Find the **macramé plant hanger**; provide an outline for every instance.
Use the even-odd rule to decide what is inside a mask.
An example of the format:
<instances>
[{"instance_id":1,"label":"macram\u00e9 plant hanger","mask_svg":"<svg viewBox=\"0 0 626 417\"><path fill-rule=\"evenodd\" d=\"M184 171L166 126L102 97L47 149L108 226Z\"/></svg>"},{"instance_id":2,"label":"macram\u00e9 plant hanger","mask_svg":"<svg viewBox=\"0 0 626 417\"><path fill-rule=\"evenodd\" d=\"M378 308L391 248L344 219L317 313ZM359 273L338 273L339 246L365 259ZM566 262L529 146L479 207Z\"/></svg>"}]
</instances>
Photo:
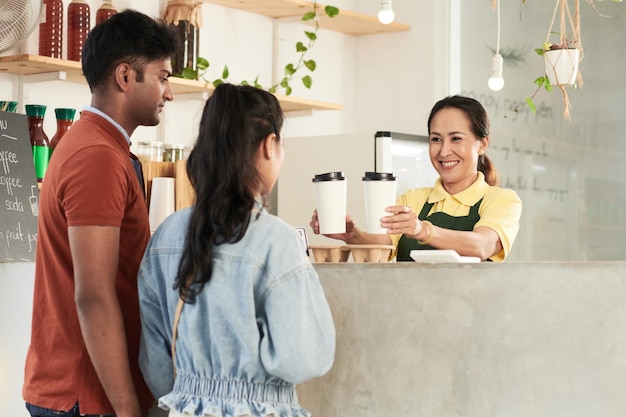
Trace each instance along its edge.
<instances>
[{"instance_id":1,"label":"macram\u00e9 plant hanger","mask_svg":"<svg viewBox=\"0 0 626 417\"><path fill-rule=\"evenodd\" d=\"M552 85L559 88L562 93L564 102L563 117L570 121L570 111L571 105L566 88L575 84L581 88L583 83L581 73L578 69L578 65L583 57L583 50L580 29L580 0L574 0L575 11L573 19L567 0L557 0L550 26L543 46L546 71ZM559 35L559 43L551 44L550 40L550 35ZM553 31L558 14L559 31Z\"/></svg>"}]
</instances>

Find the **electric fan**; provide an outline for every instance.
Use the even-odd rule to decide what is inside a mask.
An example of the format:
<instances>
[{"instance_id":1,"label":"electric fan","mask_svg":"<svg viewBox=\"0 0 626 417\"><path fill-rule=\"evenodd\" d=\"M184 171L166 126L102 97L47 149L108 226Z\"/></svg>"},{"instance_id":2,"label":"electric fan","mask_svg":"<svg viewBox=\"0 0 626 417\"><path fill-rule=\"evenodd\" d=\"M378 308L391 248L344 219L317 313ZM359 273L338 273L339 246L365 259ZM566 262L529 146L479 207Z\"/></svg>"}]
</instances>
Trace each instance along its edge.
<instances>
[{"instance_id":1,"label":"electric fan","mask_svg":"<svg viewBox=\"0 0 626 417\"><path fill-rule=\"evenodd\" d=\"M0 0L0 53L4 52L16 46L22 41L37 27L42 9L43 0Z\"/></svg>"}]
</instances>

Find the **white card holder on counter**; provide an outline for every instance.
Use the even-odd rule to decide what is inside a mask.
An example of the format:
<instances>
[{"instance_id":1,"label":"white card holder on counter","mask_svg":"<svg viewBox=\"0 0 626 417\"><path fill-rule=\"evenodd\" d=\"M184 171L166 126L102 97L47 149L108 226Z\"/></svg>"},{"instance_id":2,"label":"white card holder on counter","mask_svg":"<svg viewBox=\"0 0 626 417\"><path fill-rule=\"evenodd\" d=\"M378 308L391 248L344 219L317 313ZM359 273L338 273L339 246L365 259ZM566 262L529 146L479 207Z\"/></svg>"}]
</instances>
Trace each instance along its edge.
<instances>
[{"instance_id":1,"label":"white card holder on counter","mask_svg":"<svg viewBox=\"0 0 626 417\"><path fill-rule=\"evenodd\" d=\"M421 263L478 263L482 261L479 257L461 256L454 250L412 250L410 253L411 258L416 262Z\"/></svg>"}]
</instances>

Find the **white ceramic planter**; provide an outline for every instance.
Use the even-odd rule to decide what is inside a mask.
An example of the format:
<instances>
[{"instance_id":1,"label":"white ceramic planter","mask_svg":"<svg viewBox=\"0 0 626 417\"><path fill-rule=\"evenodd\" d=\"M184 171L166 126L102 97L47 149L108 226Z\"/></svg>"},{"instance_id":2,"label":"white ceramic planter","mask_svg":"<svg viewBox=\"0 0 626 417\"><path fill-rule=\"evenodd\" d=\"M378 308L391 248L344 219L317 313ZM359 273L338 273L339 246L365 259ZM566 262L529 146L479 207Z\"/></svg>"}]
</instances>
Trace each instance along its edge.
<instances>
[{"instance_id":1,"label":"white ceramic planter","mask_svg":"<svg viewBox=\"0 0 626 417\"><path fill-rule=\"evenodd\" d=\"M571 85L575 83L578 71L578 66L580 53L578 49L574 48L575 49L557 49L544 52L545 66L546 73L550 82L553 86L566 85Z\"/></svg>"}]
</instances>

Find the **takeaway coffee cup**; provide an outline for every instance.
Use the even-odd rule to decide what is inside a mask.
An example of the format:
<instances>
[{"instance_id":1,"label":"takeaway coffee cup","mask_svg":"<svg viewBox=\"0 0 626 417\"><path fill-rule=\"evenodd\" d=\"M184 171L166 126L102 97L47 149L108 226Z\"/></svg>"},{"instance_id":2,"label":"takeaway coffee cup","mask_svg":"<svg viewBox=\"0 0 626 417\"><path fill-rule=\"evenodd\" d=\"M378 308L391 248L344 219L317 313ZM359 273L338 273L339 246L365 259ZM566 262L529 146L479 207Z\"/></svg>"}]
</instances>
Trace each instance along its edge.
<instances>
[{"instance_id":1,"label":"takeaway coffee cup","mask_svg":"<svg viewBox=\"0 0 626 417\"><path fill-rule=\"evenodd\" d=\"M151 233L154 233L158 227L165 219L167 217L175 211L175 179L172 177L154 177L152 180L152 188L150 197L149 214L149 223Z\"/></svg>"},{"instance_id":2,"label":"takeaway coffee cup","mask_svg":"<svg viewBox=\"0 0 626 417\"><path fill-rule=\"evenodd\" d=\"M318 217L320 233L323 234L345 233L347 196L347 181L343 172L329 172L316 175L312 180L314 188L316 206Z\"/></svg>"},{"instance_id":3,"label":"takeaway coffee cup","mask_svg":"<svg viewBox=\"0 0 626 417\"><path fill-rule=\"evenodd\" d=\"M396 177L391 173L365 172L363 180L367 232L373 234L386 234L388 229L381 227L380 219L385 216L391 215L384 208L394 205L396 200Z\"/></svg>"}]
</instances>

